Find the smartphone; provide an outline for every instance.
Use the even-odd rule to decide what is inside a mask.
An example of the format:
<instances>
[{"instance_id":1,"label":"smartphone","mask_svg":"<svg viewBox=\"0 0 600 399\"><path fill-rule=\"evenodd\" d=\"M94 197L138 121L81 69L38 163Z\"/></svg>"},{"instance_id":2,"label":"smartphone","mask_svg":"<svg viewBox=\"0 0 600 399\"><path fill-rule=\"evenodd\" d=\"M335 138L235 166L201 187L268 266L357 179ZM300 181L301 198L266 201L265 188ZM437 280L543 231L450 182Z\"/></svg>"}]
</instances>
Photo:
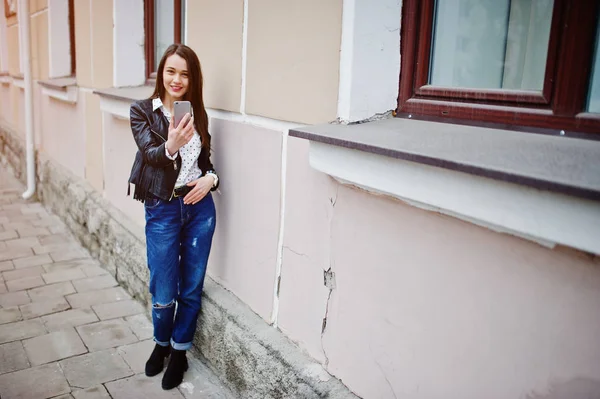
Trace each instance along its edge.
<instances>
[{"instance_id":1,"label":"smartphone","mask_svg":"<svg viewBox=\"0 0 600 399\"><path fill-rule=\"evenodd\" d=\"M174 127L177 127L187 112L188 113L192 116L192 110L191 103L188 101L175 101L174 104L174 116L173 114L174 122Z\"/></svg>"}]
</instances>

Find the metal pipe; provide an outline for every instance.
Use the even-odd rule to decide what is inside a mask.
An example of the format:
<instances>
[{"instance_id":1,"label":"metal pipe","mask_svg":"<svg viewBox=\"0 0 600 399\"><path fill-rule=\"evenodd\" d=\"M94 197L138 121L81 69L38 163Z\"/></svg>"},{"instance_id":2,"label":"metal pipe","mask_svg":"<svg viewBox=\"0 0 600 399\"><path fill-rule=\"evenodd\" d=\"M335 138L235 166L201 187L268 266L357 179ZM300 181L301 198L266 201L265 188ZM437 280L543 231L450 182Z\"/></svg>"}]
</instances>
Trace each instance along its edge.
<instances>
[{"instance_id":1,"label":"metal pipe","mask_svg":"<svg viewBox=\"0 0 600 399\"><path fill-rule=\"evenodd\" d=\"M25 199L29 199L34 195L36 188L35 156L34 147L33 103L32 68L31 69L30 27L29 0L18 0L18 13L20 36L20 45L21 59L23 66L25 93L25 113L26 147L27 183L27 190L21 195Z\"/></svg>"}]
</instances>

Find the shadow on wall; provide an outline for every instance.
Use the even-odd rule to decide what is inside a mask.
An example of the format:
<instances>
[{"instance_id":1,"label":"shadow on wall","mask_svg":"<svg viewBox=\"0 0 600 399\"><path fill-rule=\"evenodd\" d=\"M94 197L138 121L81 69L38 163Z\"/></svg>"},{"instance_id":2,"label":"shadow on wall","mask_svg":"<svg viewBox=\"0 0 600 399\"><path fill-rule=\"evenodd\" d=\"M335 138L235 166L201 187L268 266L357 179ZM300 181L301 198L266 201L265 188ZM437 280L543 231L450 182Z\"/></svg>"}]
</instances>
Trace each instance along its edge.
<instances>
[{"instance_id":1,"label":"shadow on wall","mask_svg":"<svg viewBox=\"0 0 600 399\"><path fill-rule=\"evenodd\" d=\"M600 381L586 378L578 378L565 382L552 385L549 392L544 394L530 394L526 399L600 399Z\"/></svg>"}]
</instances>

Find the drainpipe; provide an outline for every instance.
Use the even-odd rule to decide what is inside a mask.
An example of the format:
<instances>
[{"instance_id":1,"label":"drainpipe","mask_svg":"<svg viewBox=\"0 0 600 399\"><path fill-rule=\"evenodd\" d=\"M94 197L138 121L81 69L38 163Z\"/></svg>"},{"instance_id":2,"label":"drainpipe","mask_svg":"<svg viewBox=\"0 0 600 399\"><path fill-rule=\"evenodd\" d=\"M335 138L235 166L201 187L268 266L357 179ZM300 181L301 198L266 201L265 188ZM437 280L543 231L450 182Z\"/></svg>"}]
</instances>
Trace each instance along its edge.
<instances>
[{"instance_id":1,"label":"drainpipe","mask_svg":"<svg viewBox=\"0 0 600 399\"><path fill-rule=\"evenodd\" d=\"M20 51L23 56L21 58L24 65L25 106L26 152L27 176L27 190L21 195L25 199L29 199L34 195L36 187L35 160L34 146L33 117L33 95L30 44L30 27L29 0L18 0L18 12L20 36Z\"/></svg>"}]
</instances>

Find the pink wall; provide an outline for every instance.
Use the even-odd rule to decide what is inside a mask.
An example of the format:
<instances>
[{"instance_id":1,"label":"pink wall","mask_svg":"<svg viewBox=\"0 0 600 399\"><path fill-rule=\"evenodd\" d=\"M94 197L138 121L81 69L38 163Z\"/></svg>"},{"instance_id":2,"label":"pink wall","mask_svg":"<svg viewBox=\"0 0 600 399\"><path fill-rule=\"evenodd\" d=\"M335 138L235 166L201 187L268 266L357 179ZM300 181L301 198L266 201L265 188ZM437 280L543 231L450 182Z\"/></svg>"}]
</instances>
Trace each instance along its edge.
<instances>
[{"instance_id":1,"label":"pink wall","mask_svg":"<svg viewBox=\"0 0 600 399\"><path fill-rule=\"evenodd\" d=\"M317 359L327 359L327 369L364 398L518 398L545 393L577 378L599 379L600 373L600 311L600 267L590 259L547 249L526 241L431 212L421 210L386 197L378 196L332 182L325 175L309 170L306 144L290 138L288 149L287 198L285 221L285 254L283 263L280 319L282 329ZM322 272L330 264L337 284L330 298L325 334L321 337L321 321L324 316L328 290L324 287Z\"/></svg>"},{"instance_id":2,"label":"pink wall","mask_svg":"<svg viewBox=\"0 0 600 399\"><path fill-rule=\"evenodd\" d=\"M41 105L41 121L38 126L41 131L41 147L46 155L51 157L55 161L66 168L77 177L85 178L85 123L84 118L85 102L85 96L82 95L78 96L78 100L76 104L67 103L45 95L41 95L40 101Z\"/></svg>"},{"instance_id":3,"label":"pink wall","mask_svg":"<svg viewBox=\"0 0 600 399\"><path fill-rule=\"evenodd\" d=\"M213 193L217 208L217 225L208 273L247 304L265 320L269 320L271 314L279 227L281 176L281 152L282 138L281 133L244 124L212 118L210 123L213 140L212 160L221 178L219 193Z\"/></svg>"}]
</instances>

